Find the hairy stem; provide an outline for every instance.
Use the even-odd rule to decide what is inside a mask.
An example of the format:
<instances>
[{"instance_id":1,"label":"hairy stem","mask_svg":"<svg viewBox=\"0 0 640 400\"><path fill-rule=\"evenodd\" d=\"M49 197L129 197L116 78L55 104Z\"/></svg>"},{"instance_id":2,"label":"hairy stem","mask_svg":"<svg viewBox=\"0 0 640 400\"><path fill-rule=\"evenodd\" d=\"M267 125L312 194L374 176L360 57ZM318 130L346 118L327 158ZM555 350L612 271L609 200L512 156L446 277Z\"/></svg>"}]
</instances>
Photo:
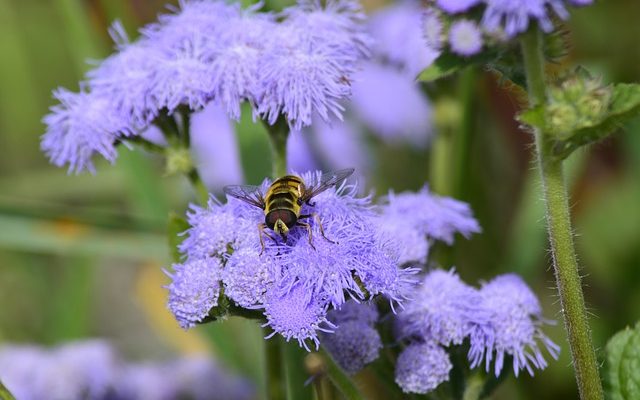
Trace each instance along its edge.
<instances>
[{"instance_id":1,"label":"hairy stem","mask_svg":"<svg viewBox=\"0 0 640 400\"><path fill-rule=\"evenodd\" d=\"M283 363L282 340L279 334L264 341L266 365L267 383L267 399L274 400L286 400L285 383L285 372Z\"/></svg>"},{"instance_id":2,"label":"hairy stem","mask_svg":"<svg viewBox=\"0 0 640 400\"><path fill-rule=\"evenodd\" d=\"M321 351L326 368L326 374L334 385L342 394L346 400L364 400L364 397L352 380L346 374L335 362L329 353L324 350Z\"/></svg>"},{"instance_id":3,"label":"hairy stem","mask_svg":"<svg viewBox=\"0 0 640 400\"><path fill-rule=\"evenodd\" d=\"M537 158L542 180L549 238L553 257L556 282L560 299L580 396L582 400L603 399L603 391L598 371L596 358L588 322L573 240L567 194L561 161L553 157L550 139L547 132L536 129L534 133L537 152ZM541 33L536 29L524 35L521 42L531 107L545 102L546 91L541 40Z\"/></svg>"}]
</instances>

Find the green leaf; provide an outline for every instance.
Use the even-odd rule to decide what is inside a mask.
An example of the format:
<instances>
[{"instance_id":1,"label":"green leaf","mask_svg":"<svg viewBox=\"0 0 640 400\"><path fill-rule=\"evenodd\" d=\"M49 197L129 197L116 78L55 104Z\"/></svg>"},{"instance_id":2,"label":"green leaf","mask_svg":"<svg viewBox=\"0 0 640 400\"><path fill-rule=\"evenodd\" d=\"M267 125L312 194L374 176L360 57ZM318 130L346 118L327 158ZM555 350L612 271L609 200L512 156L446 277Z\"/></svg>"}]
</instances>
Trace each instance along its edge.
<instances>
[{"instance_id":1,"label":"green leaf","mask_svg":"<svg viewBox=\"0 0 640 400\"><path fill-rule=\"evenodd\" d=\"M15 400L15 398L7 388L3 385L1 381L0 382L0 400Z\"/></svg>"},{"instance_id":2,"label":"green leaf","mask_svg":"<svg viewBox=\"0 0 640 400\"><path fill-rule=\"evenodd\" d=\"M640 398L640 323L633 329L628 328L619 332L610 339L606 346L606 366L604 378L607 397L612 400L630 400Z\"/></svg>"},{"instance_id":3,"label":"green leaf","mask_svg":"<svg viewBox=\"0 0 640 400\"><path fill-rule=\"evenodd\" d=\"M417 80L424 82L430 82L452 74L467 66L480 64L484 64L495 58L495 54L491 52L485 52L472 57L461 57L448 52L443 52L430 66L425 69L418 75Z\"/></svg>"},{"instance_id":4,"label":"green leaf","mask_svg":"<svg viewBox=\"0 0 640 400\"><path fill-rule=\"evenodd\" d=\"M185 232L190 226L184 218L173 212L169 213L169 219L167 231L168 235L168 240L172 258L173 262L178 263L181 261L181 254L178 247L186 237L185 235L181 235L181 233Z\"/></svg>"}]
</instances>

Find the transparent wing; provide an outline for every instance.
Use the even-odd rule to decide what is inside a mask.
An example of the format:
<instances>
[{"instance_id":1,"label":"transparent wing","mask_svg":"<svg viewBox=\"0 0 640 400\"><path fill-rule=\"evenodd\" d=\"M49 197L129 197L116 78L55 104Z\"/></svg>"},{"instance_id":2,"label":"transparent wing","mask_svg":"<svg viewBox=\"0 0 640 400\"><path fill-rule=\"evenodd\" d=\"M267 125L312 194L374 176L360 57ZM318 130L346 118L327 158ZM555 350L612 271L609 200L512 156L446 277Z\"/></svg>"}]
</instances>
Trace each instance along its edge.
<instances>
[{"instance_id":1,"label":"transparent wing","mask_svg":"<svg viewBox=\"0 0 640 400\"><path fill-rule=\"evenodd\" d=\"M256 207L263 209L265 208L265 204L264 199L262 195L260 186L246 185L231 185L223 187L224 193L229 196L236 198Z\"/></svg>"},{"instance_id":2,"label":"transparent wing","mask_svg":"<svg viewBox=\"0 0 640 400\"><path fill-rule=\"evenodd\" d=\"M305 192L301 197L301 202L308 202L311 198L328 189L339 184L350 176L354 172L354 168L349 168L323 174L320 182L316 185L312 187L306 188Z\"/></svg>"}]
</instances>

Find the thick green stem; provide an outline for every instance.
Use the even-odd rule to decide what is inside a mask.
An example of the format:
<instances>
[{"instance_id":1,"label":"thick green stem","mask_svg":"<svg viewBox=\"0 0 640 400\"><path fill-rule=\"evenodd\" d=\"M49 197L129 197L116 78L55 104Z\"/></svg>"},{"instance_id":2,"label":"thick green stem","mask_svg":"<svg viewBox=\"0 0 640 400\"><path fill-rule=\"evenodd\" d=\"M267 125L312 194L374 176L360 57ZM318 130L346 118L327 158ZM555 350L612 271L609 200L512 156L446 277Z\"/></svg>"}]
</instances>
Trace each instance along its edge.
<instances>
[{"instance_id":1,"label":"thick green stem","mask_svg":"<svg viewBox=\"0 0 640 400\"><path fill-rule=\"evenodd\" d=\"M479 400L482 396L485 380L481 372L476 372L471 375L467 377L464 392L462 398L464 400Z\"/></svg>"},{"instance_id":2,"label":"thick green stem","mask_svg":"<svg viewBox=\"0 0 640 400\"><path fill-rule=\"evenodd\" d=\"M364 397L352 380L346 374L335 362L329 353L324 350L321 351L326 368L326 374L335 386L342 394L346 400L364 400Z\"/></svg>"},{"instance_id":3,"label":"thick green stem","mask_svg":"<svg viewBox=\"0 0 640 400\"><path fill-rule=\"evenodd\" d=\"M542 179L546 211L546 216L550 243L553 256L555 275L576 376L581 399L603 399L603 392L598 370L596 358L589 327L573 240L567 193L563 173L562 162L553 157L549 133L536 129L535 135L538 163ZM545 102L546 91L541 40L541 33L537 30L533 30L524 35L521 42L531 107Z\"/></svg>"},{"instance_id":4,"label":"thick green stem","mask_svg":"<svg viewBox=\"0 0 640 400\"><path fill-rule=\"evenodd\" d=\"M273 126L264 121L264 124L268 133L272 150L272 162L273 166L272 177L277 178L286 175L287 171L287 141L289 133L289 128L286 119L280 117Z\"/></svg>"},{"instance_id":5,"label":"thick green stem","mask_svg":"<svg viewBox=\"0 0 640 400\"><path fill-rule=\"evenodd\" d=\"M267 385L267 399L272 400L286 400L285 383L285 372L283 362L282 339L280 335L275 335L275 336L264 341L266 363Z\"/></svg>"},{"instance_id":6,"label":"thick green stem","mask_svg":"<svg viewBox=\"0 0 640 400\"><path fill-rule=\"evenodd\" d=\"M0 400L15 400L15 398L7 388L3 385L1 381L0 382Z\"/></svg>"}]
</instances>

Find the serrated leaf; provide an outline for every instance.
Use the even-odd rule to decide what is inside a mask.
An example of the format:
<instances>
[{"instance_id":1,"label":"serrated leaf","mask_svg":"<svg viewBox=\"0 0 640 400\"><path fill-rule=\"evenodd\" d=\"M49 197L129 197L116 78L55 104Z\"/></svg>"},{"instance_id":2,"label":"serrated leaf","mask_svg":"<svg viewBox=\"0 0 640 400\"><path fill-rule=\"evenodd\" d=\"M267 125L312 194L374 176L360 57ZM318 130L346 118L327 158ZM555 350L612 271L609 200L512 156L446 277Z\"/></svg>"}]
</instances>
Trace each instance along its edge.
<instances>
[{"instance_id":1,"label":"serrated leaf","mask_svg":"<svg viewBox=\"0 0 640 400\"><path fill-rule=\"evenodd\" d=\"M495 58L495 54L486 52L480 54L472 57L461 57L449 52L443 52L430 66L425 69L418 75L417 80L424 82L430 82L450 75L460 70L465 67L473 65L484 64Z\"/></svg>"},{"instance_id":2,"label":"serrated leaf","mask_svg":"<svg viewBox=\"0 0 640 400\"><path fill-rule=\"evenodd\" d=\"M169 214L168 230L167 230L169 245L173 262L178 263L181 261L181 254L178 247L187 236L180 234L184 232L190 227L187 221L182 217L173 212Z\"/></svg>"},{"instance_id":3,"label":"serrated leaf","mask_svg":"<svg viewBox=\"0 0 640 400\"><path fill-rule=\"evenodd\" d=\"M606 346L605 388L608 399L615 400L631 400L640 398L640 323L633 329L628 328L619 332L610 339Z\"/></svg>"}]
</instances>

